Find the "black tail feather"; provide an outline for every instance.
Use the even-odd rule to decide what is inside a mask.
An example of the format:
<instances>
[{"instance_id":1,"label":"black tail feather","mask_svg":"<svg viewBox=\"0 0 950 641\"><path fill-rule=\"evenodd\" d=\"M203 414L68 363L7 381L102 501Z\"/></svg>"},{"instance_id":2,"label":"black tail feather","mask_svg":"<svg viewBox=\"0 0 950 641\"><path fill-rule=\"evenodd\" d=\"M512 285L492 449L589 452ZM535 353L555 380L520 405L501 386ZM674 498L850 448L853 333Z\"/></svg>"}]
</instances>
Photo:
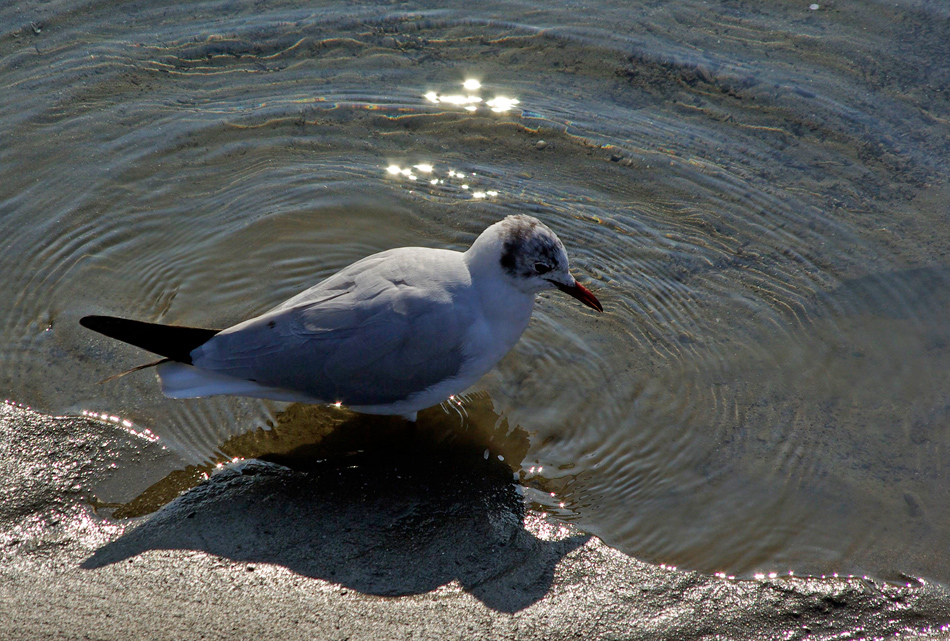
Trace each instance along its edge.
<instances>
[{"instance_id":1,"label":"black tail feather","mask_svg":"<svg viewBox=\"0 0 950 641\"><path fill-rule=\"evenodd\" d=\"M93 315L80 318L80 325L107 336L136 346L171 360L187 364L192 364L191 354L193 350L206 342L221 330L164 325L114 317Z\"/></svg>"}]
</instances>

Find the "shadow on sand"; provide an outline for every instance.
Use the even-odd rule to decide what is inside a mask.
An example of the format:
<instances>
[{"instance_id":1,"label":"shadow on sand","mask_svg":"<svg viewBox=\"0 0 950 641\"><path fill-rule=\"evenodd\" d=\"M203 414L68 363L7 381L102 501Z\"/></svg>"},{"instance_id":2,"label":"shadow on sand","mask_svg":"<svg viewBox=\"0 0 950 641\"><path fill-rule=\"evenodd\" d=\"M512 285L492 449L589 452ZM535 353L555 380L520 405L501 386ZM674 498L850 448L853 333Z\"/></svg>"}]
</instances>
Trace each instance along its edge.
<instances>
[{"instance_id":1,"label":"shadow on sand","mask_svg":"<svg viewBox=\"0 0 950 641\"><path fill-rule=\"evenodd\" d=\"M466 404L464 421L438 408L425 412L415 426L399 419L359 416L316 407L291 406L272 430L246 435L221 448L228 456L242 449L256 458L226 467L172 501L122 537L102 547L82 564L91 570L155 549L199 550L235 561L281 565L300 575L328 580L367 594L393 596L424 593L453 581L492 609L514 613L542 599L552 583L554 568L563 556L584 544L588 537L577 536L555 541L539 539L524 528L525 506L514 474L527 450L527 435L518 428L512 430L492 412L490 400L484 396ZM134 501L115 510L113 517L145 513L154 497L169 495L159 482ZM177 481L196 474L178 471Z\"/></svg>"}]
</instances>

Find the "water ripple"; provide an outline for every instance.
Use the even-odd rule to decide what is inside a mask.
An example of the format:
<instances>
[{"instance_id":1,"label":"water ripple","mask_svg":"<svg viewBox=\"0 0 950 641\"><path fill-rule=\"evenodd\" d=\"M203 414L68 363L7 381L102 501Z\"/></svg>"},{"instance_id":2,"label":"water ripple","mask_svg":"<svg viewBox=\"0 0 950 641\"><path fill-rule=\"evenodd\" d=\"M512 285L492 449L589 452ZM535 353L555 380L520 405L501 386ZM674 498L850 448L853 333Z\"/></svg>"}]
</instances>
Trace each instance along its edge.
<instances>
[{"instance_id":1,"label":"water ripple","mask_svg":"<svg viewBox=\"0 0 950 641\"><path fill-rule=\"evenodd\" d=\"M728 573L841 567L940 573L921 550L948 530L940 472L944 454L947 288L945 223L947 134L939 65L908 64L901 37L935 53L945 46L928 10L909 3L861 18L775 5L752 11L689 2L643 7L633 16L627 3L598 2L597 10L489 3L463 11L453 8L242 6L198 2L164 7L132 2L117 22L115 3L106 0L45 8L0 7L0 102L0 232L7 313L0 323L0 381L8 394L54 413L96 406L132 419L196 462L220 458L222 442L273 421L278 405L229 398L168 403L147 371L99 387L93 382L145 360L140 351L94 339L76 326L83 313L110 313L214 328L258 313L369 253L404 244L464 249L484 227L510 212L537 215L563 237L579 279L595 291L609 312L598 316L557 295L541 295L535 319L514 352L481 382L500 412L532 437L522 474L543 506L643 558ZM907 518L914 537L900 537L876 524Z\"/></svg>"}]
</instances>

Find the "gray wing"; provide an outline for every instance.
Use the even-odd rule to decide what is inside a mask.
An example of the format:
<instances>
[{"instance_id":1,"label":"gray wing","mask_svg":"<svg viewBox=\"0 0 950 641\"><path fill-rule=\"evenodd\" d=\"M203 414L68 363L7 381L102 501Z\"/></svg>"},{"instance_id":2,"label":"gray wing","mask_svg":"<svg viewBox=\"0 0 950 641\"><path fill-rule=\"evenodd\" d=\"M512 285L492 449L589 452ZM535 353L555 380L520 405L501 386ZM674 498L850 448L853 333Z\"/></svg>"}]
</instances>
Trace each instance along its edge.
<instances>
[{"instance_id":1,"label":"gray wing","mask_svg":"<svg viewBox=\"0 0 950 641\"><path fill-rule=\"evenodd\" d=\"M456 288L446 286L440 277L428 282L413 255L407 260L362 261L263 315L220 333L192 354L197 367L256 382L262 385L302 392L318 400L356 406L383 405L399 401L457 374L463 365L462 340L472 321Z\"/></svg>"}]
</instances>

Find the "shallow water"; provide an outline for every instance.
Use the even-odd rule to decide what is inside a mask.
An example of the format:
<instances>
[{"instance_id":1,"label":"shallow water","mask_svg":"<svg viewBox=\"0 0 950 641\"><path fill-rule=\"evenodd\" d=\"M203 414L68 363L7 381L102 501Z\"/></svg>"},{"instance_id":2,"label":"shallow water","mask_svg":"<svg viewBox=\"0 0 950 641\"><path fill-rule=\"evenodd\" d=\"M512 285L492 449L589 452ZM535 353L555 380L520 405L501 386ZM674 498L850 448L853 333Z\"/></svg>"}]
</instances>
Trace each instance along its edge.
<instances>
[{"instance_id":1,"label":"shallow water","mask_svg":"<svg viewBox=\"0 0 950 641\"><path fill-rule=\"evenodd\" d=\"M717 573L866 573L893 580L908 574L948 581L950 502L945 463L950 441L950 289L947 167L950 14L934 4L774 3L759 8L741 3L489 4L407 8L397 5L195 2L166 9L152 3L71 2L0 7L0 266L9 313L0 319L0 390L10 398L50 413L105 412L150 433L196 465L259 451L234 439L285 418L281 404L235 399L166 401L148 372L98 386L96 381L146 360L140 351L92 336L77 325L84 314L99 313L218 328L261 312L366 254L403 244L463 249L488 224L511 212L538 215L564 239L575 271L608 309L602 317L559 295L542 295L532 324L515 350L479 384L495 413L473 410L490 434L500 415L515 429L518 456L509 458L531 501L639 558ZM172 471L129 466L119 474L161 480Z\"/></svg>"}]
</instances>

